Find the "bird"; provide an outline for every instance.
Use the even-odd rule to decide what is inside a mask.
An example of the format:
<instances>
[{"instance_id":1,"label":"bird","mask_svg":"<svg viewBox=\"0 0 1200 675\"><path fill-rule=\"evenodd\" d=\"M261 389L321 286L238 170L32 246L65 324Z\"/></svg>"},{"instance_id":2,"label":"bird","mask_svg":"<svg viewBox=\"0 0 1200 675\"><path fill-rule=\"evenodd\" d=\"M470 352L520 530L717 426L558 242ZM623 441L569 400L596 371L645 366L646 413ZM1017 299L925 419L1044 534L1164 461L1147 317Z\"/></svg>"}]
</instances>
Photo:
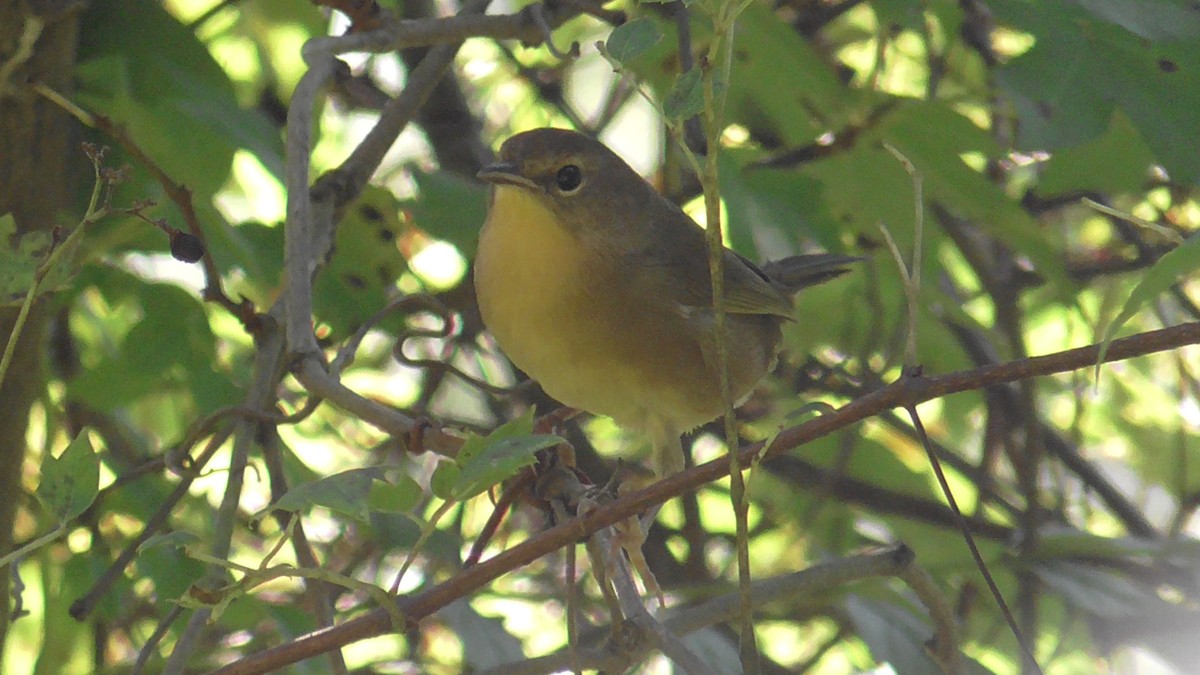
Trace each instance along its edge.
<instances>
[{"instance_id":1,"label":"bird","mask_svg":"<svg viewBox=\"0 0 1200 675\"><path fill-rule=\"evenodd\" d=\"M705 230L600 141L573 130L542 128L515 134L502 144L496 161L478 172L478 177L494 186L474 259L474 283L482 322L511 362L541 384L545 392L565 405L612 418L617 425L650 438L654 471L662 478L684 469L681 435L722 415L728 404L721 392L716 324ZM800 289L841 276L857 258L825 253L791 256L759 266L726 247L723 254L724 333L731 401L743 400L776 363L785 322L796 320L793 297Z\"/></svg>"}]
</instances>

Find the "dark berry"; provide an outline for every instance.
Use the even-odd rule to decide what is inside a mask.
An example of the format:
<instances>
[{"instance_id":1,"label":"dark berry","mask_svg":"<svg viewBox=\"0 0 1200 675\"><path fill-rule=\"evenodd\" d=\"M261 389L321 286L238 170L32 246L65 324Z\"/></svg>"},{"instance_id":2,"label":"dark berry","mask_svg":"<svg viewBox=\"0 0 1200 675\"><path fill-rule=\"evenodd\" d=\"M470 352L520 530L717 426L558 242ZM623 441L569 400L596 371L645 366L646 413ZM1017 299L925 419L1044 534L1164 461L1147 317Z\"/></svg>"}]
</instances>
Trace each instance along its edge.
<instances>
[{"instance_id":1,"label":"dark berry","mask_svg":"<svg viewBox=\"0 0 1200 675\"><path fill-rule=\"evenodd\" d=\"M172 233L170 241L170 248L172 256L178 260L188 263L194 263L200 260L204 254L204 247L199 238L191 234L178 231Z\"/></svg>"}]
</instances>

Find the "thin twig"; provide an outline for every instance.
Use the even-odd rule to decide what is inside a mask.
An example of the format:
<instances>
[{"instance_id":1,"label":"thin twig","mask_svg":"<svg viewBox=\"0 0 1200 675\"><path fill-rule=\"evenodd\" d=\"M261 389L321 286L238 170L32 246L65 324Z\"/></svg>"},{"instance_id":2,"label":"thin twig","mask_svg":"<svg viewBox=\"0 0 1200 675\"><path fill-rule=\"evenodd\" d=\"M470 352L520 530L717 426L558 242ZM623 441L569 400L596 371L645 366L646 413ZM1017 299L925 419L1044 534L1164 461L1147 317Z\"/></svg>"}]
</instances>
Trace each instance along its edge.
<instances>
[{"instance_id":1,"label":"thin twig","mask_svg":"<svg viewBox=\"0 0 1200 675\"><path fill-rule=\"evenodd\" d=\"M227 310L242 323L248 332L255 335L259 328L258 312L251 301L243 297L241 302L236 302L226 294L222 285L221 276L205 239L205 235L194 207L190 188L172 179L150 155L139 146L125 129L104 115L85 111L45 84L33 81L30 85L34 91L72 115L83 124L97 129L112 138L158 182L179 211L191 235L199 240L203 249L201 260L204 269L205 287L202 292L204 299L215 303ZM228 229L228 224L222 223L221 227Z\"/></svg>"},{"instance_id":2,"label":"thin twig","mask_svg":"<svg viewBox=\"0 0 1200 675\"><path fill-rule=\"evenodd\" d=\"M905 407L920 438L940 486L954 515L974 561L1025 658L1037 672L1041 672L1031 647L999 590L977 546L970 528L967 524L939 461L928 441L928 437L915 405L906 405Z\"/></svg>"},{"instance_id":3,"label":"thin twig","mask_svg":"<svg viewBox=\"0 0 1200 675\"><path fill-rule=\"evenodd\" d=\"M259 424L243 418L236 424L225 488L216 515L212 533L208 540L209 555L217 559L225 559L229 557L238 516L245 476L251 450L257 443ZM255 354L252 384L244 399L244 406L255 410L275 411L277 385L284 372L279 354L283 352L283 334L270 322L272 329L263 331L259 338L259 348ZM164 668L165 674L185 673L188 662L200 643L199 638L212 614L212 608L205 607L194 611L180 635ZM208 577L224 583L226 570L210 565Z\"/></svg>"}]
</instances>

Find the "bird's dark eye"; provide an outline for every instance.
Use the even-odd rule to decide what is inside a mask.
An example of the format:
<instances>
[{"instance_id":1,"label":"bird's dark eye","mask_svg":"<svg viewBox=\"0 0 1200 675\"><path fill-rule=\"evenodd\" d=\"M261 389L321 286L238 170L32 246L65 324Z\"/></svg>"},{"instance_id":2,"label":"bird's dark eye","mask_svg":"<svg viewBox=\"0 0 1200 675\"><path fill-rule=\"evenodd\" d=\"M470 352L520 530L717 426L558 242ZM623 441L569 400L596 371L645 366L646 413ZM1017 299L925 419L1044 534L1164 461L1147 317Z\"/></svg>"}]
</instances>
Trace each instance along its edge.
<instances>
[{"instance_id":1,"label":"bird's dark eye","mask_svg":"<svg viewBox=\"0 0 1200 675\"><path fill-rule=\"evenodd\" d=\"M559 169L556 175L556 184L560 191L564 193L572 193L578 189L582 184L583 178L581 169L576 165L572 164L568 164Z\"/></svg>"}]
</instances>

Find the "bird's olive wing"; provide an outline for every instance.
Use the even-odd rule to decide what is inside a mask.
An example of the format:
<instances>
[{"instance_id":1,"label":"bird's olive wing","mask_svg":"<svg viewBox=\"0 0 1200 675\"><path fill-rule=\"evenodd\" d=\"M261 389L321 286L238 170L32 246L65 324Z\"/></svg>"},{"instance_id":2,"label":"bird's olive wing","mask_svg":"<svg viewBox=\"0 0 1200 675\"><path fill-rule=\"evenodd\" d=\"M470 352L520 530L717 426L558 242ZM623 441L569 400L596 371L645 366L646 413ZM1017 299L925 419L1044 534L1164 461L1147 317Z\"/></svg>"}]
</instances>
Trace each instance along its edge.
<instances>
[{"instance_id":1,"label":"bird's olive wing","mask_svg":"<svg viewBox=\"0 0 1200 675\"><path fill-rule=\"evenodd\" d=\"M640 301L647 303L658 301L689 314L694 310L709 310L712 306L711 280L704 231L681 212L677 216L659 221L655 237L645 246L627 256L625 267L630 276L624 282L641 295ZM774 286L762 270L738 254L726 249L723 268L725 305L726 312L737 314L766 314L791 318L793 307L791 299Z\"/></svg>"}]
</instances>

